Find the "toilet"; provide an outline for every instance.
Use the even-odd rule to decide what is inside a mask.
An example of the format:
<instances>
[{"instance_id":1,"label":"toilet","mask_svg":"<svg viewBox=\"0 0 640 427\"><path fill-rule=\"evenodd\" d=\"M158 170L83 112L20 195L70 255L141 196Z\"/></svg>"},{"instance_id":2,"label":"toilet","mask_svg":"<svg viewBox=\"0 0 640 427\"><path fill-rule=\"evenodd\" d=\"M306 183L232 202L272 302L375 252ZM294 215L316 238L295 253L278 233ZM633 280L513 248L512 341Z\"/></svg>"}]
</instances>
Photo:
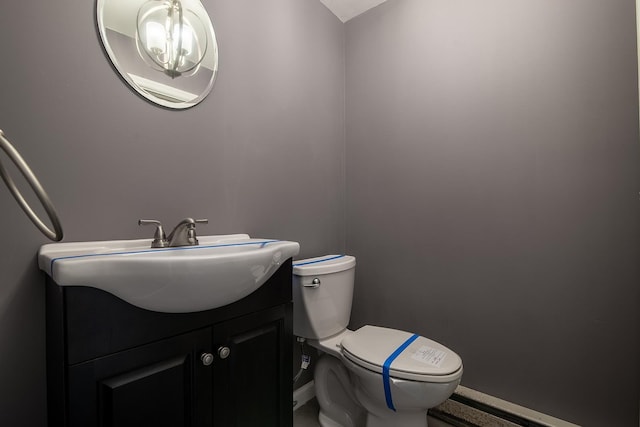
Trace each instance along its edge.
<instances>
[{"instance_id":1,"label":"toilet","mask_svg":"<svg viewBox=\"0 0 640 427\"><path fill-rule=\"evenodd\" d=\"M320 407L319 422L324 427L427 427L427 410L445 401L454 391L460 382L463 370L461 358L453 351L430 339L404 331L368 325L353 331L346 328L349 323L354 285L356 260L352 255L327 255L293 262L294 335L305 339L322 354L315 366L314 377L316 396Z\"/></svg>"}]
</instances>

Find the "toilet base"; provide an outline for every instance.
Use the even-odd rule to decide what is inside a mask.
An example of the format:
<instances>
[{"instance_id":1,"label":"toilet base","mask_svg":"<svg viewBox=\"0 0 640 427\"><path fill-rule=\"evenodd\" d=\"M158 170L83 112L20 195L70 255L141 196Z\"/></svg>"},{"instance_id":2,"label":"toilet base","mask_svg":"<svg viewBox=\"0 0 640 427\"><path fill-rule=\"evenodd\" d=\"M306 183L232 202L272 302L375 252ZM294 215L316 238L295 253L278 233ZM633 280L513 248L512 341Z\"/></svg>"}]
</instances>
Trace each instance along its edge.
<instances>
[{"instance_id":1,"label":"toilet base","mask_svg":"<svg viewBox=\"0 0 640 427\"><path fill-rule=\"evenodd\" d=\"M318 420L322 427L365 427L366 411L357 401L353 392L349 372L339 359L329 354L324 354L319 358L314 371L314 378L316 395L320 408Z\"/></svg>"},{"instance_id":2,"label":"toilet base","mask_svg":"<svg viewBox=\"0 0 640 427\"><path fill-rule=\"evenodd\" d=\"M375 412L367 412L362 405L362 400L368 401L367 396L361 394L360 390L356 389L354 393L349 371L341 360L329 354L324 354L319 359L316 366L314 375L317 399L320 407L318 418L319 424L324 427L427 427L427 409L420 411L413 410L397 412L391 411L386 408L376 408Z\"/></svg>"},{"instance_id":3,"label":"toilet base","mask_svg":"<svg viewBox=\"0 0 640 427\"><path fill-rule=\"evenodd\" d=\"M338 423L328 416L320 409L318 416L318 421L321 427L345 427L345 426L339 423Z\"/></svg>"},{"instance_id":4,"label":"toilet base","mask_svg":"<svg viewBox=\"0 0 640 427\"><path fill-rule=\"evenodd\" d=\"M366 421L366 427L389 427L393 426L412 427L428 427L427 416L426 410L425 412L415 413L395 413L389 417L381 417L372 413L368 413Z\"/></svg>"}]
</instances>

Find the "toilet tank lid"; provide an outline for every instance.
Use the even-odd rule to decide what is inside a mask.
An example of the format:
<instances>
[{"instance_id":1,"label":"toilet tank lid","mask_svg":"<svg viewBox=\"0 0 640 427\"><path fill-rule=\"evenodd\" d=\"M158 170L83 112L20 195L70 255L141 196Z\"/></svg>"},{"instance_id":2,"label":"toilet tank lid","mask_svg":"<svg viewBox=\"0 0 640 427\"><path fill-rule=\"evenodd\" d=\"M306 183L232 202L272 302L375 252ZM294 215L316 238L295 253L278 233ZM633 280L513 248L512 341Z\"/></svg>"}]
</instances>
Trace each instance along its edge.
<instances>
[{"instance_id":1,"label":"toilet tank lid","mask_svg":"<svg viewBox=\"0 0 640 427\"><path fill-rule=\"evenodd\" d=\"M356 264L355 257L347 255L326 255L324 256L311 258L293 261L293 275L304 276L327 274L334 273L354 268Z\"/></svg>"}]
</instances>

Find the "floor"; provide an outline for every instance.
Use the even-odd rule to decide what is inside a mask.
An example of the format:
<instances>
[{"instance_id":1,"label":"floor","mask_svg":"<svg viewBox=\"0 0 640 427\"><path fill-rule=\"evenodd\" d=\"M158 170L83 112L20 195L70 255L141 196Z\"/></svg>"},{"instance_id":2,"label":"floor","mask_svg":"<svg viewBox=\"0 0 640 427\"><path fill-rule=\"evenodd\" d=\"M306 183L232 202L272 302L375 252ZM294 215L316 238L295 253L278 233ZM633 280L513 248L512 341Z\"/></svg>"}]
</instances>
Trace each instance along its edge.
<instances>
[{"instance_id":1,"label":"floor","mask_svg":"<svg viewBox=\"0 0 640 427\"><path fill-rule=\"evenodd\" d=\"M316 399L313 399L294 411L294 427L321 427L317 420L319 407ZM428 427L450 427L451 425L437 419L428 416Z\"/></svg>"},{"instance_id":2,"label":"floor","mask_svg":"<svg viewBox=\"0 0 640 427\"><path fill-rule=\"evenodd\" d=\"M317 418L319 409L317 400L314 398L299 408L294 411L294 427L320 427Z\"/></svg>"}]
</instances>

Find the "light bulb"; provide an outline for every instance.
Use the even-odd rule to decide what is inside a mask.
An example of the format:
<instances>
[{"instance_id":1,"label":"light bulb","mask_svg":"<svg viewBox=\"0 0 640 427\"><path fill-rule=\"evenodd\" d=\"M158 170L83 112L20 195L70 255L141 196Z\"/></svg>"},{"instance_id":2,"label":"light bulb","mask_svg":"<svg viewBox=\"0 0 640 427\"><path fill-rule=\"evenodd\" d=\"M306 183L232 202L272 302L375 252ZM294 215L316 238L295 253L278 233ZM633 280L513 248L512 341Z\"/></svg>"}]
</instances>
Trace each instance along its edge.
<instances>
[{"instance_id":1,"label":"light bulb","mask_svg":"<svg viewBox=\"0 0 640 427\"><path fill-rule=\"evenodd\" d=\"M146 22L146 49L151 52L158 54L164 54L166 47L166 33L163 25L157 22Z\"/></svg>"},{"instance_id":2,"label":"light bulb","mask_svg":"<svg viewBox=\"0 0 640 427\"><path fill-rule=\"evenodd\" d=\"M182 43L182 53L186 56L190 55L193 50L193 29L186 23L184 23L181 33Z\"/></svg>"}]
</instances>

